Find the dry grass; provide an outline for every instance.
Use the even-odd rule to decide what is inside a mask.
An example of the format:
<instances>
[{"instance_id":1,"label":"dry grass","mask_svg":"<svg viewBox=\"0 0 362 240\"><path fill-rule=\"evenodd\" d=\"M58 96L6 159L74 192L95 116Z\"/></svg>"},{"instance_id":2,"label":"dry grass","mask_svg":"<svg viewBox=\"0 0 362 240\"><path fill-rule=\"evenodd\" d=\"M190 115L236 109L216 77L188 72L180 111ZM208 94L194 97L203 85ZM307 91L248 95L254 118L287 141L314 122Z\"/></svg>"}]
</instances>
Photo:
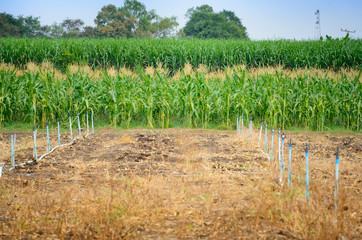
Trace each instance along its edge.
<instances>
[{"instance_id":1,"label":"dry grass","mask_svg":"<svg viewBox=\"0 0 362 240\"><path fill-rule=\"evenodd\" d=\"M272 164L257 148L257 130L254 131L254 137L252 145L247 138L228 133L202 130L171 130L153 130L151 135L144 130L122 131L120 135L99 135L78 142L69 149L62 149L51 157L29 169L33 177L26 177L22 174L26 169L7 174L0 181L0 236L4 239L16 238L101 239L140 238L153 239L157 238L174 239L178 238L241 239L342 239L356 239L361 237L361 177L360 152L350 156L348 148L342 149L338 211L334 211L334 188L333 155L328 158L328 149L332 144L326 144L326 148L311 149L310 166L310 202L306 202L304 180L305 172L303 152L300 145L307 137L312 144L316 144L326 137L322 135L297 134L293 137L297 143L293 157L292 174L292 185L288 188L285 173L283 184L279 183L279 164L275 160ZM147 166L139 171L137 166L127 165L126 159L113 159L120 154L131 150L129 156L149 148L153 152L140 166ZM170 146L175 148L170 157L176 161L155 157L160 150L163 154ZM171 143L164 145L163 150L157 143L164 139L174 139ZM140 133L147 136L145 142L134 136ZM169 169L166 173L161 173L158 169Z\"/></svg>"},{"instance_id":2,"label":"dry grass","mask_svg":"<svg viewBox=\"0 0 362 240\"><path fill-rule=\"evenodd\" d=\"M230 76L234 74L242 75L244 70L247 77L256 77L264 75L273 75L276 71L283 76L287 76L291 78L296 78L308 76L311 77L327 77L336 81L338 81L344 75L351 79L357 78L358 76L361 82L360 72L359 70L351 69L343 69L337 72L329 69L303 68L295 69L294 70L286 69L281 65L273 67L269 66L249 69L244 65L238 65L231 67L227 67L224 69L218 69L214 71L209 70L205 65L201 64L195 70L190 63L186 63L182 70L173 74L172 76L169 76L169 71L164 67L162 63L159 63L156 68L149 66L145 67L144 72L152 77L156 77L156 71L161 75L166 76L171 80L176 80L185 75L195 76L195 72L205 74L206 79L210 79L217 78L225 80L226 76ZM112 67L104 70L100 69L94 70L86 65L79 65L76 64L68 66L67 71L71 74L83 74L97 80L103 78L106 72L109 76L127 76L137 78L138 74L127 68L116 69ZM26 72L36 72L40 71L53 73L56 79L65 79L66 75L57 70L50 62L44 62L39 65L29 62L24 69L19 69L12 65L2 62L0 65L0 69L9 70L15 70L17 76L23 75Z\"/></svg>"}]
</instances>

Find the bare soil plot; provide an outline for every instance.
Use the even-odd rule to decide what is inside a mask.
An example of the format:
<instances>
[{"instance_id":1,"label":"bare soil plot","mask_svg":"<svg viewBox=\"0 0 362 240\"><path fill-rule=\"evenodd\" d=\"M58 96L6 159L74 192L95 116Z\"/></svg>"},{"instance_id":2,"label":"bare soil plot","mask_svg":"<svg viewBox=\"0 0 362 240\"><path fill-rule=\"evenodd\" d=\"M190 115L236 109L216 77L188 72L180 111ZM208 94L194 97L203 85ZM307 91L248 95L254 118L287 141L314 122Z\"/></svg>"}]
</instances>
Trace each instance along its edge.
<instances>
[{"instance_id":1,"label":"bare soil plot","mask_svg":"<svg viewBox=\"0 0 362 240\"><path fill-rule=\"evenodd\" d=\"M39 162L23 166L5 174L0 180L0 235L2 239L24 238L87 239L117 239L121 238L168 239L246 239L250 238L275 239L328 239L339 238L358 239L362 238L361 186L362 135L343 133L338 136L327 134L286 132L287 137L292 136L294 143L292 159L292 186L287 186L287 165L288 147L285 143L285 155L286 169L283 176L283 183L279 183L280 169L277 156L278 138L274 137L274 161L270 161L264 153L264 134L259 148L257 140L258 130L253 133L253 141L232 132L222 131L171 129L164 130L105 130L60 148ZM24 162L32 159L32 138L30 133L17 134L17 162ZM338 208L336 213L334 202L334 153L337 145L341 147L340 182ZM302 144L310 143L310 202L305 201L305 165ZM2 134L0 157L9 165L10 157L9 134ZM45 135L39 134L39 154L46 151ZM56 136L52 136L52 146L56 144ZM62 141L69 142L69 137L63 136Z\"/></svg>"}]
</instances>

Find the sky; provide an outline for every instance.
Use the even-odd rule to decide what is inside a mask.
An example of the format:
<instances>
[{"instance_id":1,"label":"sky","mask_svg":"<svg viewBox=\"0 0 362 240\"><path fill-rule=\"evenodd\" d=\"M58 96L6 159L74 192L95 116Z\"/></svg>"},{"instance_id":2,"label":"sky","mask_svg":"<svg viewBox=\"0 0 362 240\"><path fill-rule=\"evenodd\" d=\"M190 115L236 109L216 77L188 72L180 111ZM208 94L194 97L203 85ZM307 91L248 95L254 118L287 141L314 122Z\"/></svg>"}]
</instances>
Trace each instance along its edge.
<instances>
[{"instance_id":1,"label":"sky","mask_svg":"<svg viewBox=\"0 0 362 240\"><path fill-rule=\"evenodd\" d=\"M355 31L357 32L349 34L354 38L362 38L362 0L246 0L203 0L138 0L146 6L147 10L155 9L157 14L163 17L167 17L176 16L181 29L186 24L185 13L189 8L199 6L205 4L211 5L216 13L225 9L233 11L241 19L243 24L247 29L249 37L253 40L295 39L298 40L316 38L316 17L315 13L318 8L320 12L320 20L322 36L328 35L334 38L339 38L345 36L346 32L341 32L341 28ZM5 12L17 16L21 15L39 17L42 25L50 25L55 22L60 24L65 18L74 19L78 18L84 21L86 25L95 26L94 21L95 17L102 7L109 4L113 4L119 7L123 5L124 0L10 0L0 0L0 12Z\"/></svg>"}]
</instances>

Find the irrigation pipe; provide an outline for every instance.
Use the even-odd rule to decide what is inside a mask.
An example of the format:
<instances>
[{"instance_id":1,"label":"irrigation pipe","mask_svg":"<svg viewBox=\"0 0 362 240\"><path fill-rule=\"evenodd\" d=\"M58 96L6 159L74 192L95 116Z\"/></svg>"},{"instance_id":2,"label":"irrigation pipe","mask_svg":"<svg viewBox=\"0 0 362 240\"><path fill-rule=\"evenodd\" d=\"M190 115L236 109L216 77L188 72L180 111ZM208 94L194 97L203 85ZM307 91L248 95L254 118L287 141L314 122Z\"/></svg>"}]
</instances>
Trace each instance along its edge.
<instances>
[{"instance_id":1,"label":"irrigation pipe","mask_svg":"<svg viewBox=\"0 0 362 240\"><path fill-rule=\"evenodd\" d=\"M10 171L16 168L16 166L22 166L33 163L34 161L35 160L26 161L28 162L18 164L16 165L15 162L15 139L12 134L11 137L12 148L11 148L13 156L11 164L12 164L10 169L6 169L4 163L0 163L0 178L2 175L3 170ZM48 152L44 154L37 159L35 161L39 162L40 161L45 157L55 151L57 148L70 145L76 140L81 138L82 136L73 138L71 142L64 144L56 146ZM85 138L94 133L89 133L84 136L84 138ZM34 133L34 136L36 136L36 130L32 133ZM36 141L34 137L35 142L34 144L36 147Z\"/></svg>"},{"instance_id":2,"label":"irrigation pipe","mask_svg":"<svg viewBox=\"0 0 362 240\"><path fill-rule=\"evenodd\" d=\"M78 137L74 138L70 143L63 144L59 146L55 146L51 151L46 153L41 156L38 160L39 161L45 157L46 156L53 152L54 150L60 147L67 146L67 145L71 145L76 139L80 139L80 137Z\"/></svg>"}]
</instances>

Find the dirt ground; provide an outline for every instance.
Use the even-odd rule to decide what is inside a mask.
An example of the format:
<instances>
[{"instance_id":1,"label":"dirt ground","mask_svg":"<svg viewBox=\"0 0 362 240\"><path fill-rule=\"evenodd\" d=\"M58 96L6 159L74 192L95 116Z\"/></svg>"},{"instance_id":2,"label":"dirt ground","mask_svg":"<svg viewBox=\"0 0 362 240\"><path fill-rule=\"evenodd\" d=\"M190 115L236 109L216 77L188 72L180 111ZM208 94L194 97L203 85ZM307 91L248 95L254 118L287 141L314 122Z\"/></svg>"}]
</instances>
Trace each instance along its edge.
<instances>
[{"instance_id":1,"label":"dirt ground","mask_svg":"<svg viewBox=\"0 0 362 240\"><path fill-rule=\"evenodd\" d=\"M268 136L267 150L265 150L265 133L263 132L259 146L258 142L259 130L254 130L251 142L246 128L243 135L228 131L176 129L156 130L135 129L131 130L96 129L96 134L76 140L70 145L60 147L40 161L18 167L12 171L5 171L0 179L0 238L5 239L31 239L35 238L52 239L230 239L362 239L362 183L361 179L362 137L360 133L332 133L286 132L287 137L284 152L285 169L280 183L280 166L278 158L278 136L275 132L273 143L274 159L270 159L271 145L270 130ZM33 160L33 144L32 133L16 133L16 164ZM6 168L10 168L10 133L1 133L0 138L0 161L6 162ZM302 146L307 142L310 146L309 157L310 201L305 199L305 153ZM336 211L334 194L335 180L335 152L338 145L340 149L339 190ZM288 141L291 136L293 140L291 174L291 185L288 186ZM38 157L46 152L46 135L42 133L38 135ZM62 144L70 141L69 133L62 133ZM56 135L51 134L51 147L58 145Z\"/></svg>"}]
</instances>

